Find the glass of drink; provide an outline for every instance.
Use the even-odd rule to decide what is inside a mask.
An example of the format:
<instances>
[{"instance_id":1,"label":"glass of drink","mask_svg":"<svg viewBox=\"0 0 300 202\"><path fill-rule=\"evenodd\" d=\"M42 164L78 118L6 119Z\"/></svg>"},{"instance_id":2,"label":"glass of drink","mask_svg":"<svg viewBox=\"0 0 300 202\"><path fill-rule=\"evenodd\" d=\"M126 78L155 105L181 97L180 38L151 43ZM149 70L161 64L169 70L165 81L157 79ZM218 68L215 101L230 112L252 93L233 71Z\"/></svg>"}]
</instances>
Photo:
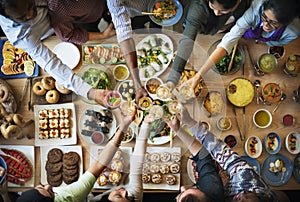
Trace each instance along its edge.
<instances>
[{"instance_id":1,"label":"glass of drink","mask_svg":"<svg viewBox=\"0 0 300 202\"><path fill-rule=\"evenodd\" d=\"M129 115L133 113L135 109L136 106L135 105L134 101L128 101L130 100L122 102L120 106L121 112L125 115Z\"/></svg>"},{"instance_id":2,"label":"glass of drink","mask_svg":"<svg viewBox=\"0 0 300 202\"><path fill-rule=\"evenodd\" d=\"M179 99L185 102L195 97L194 89L189 85L186 83L184 83L179 89L179 95L178 99Z\"/></svg>"},{"instance_id":3,"label":"glass of drink","mask_svg":"<svg viewBox=\"0 0 300 202\"><path fill-rule=\"evenodd\" d=\"M168 110L170 113L174 115L180 113L182 108L182 104L177 100L173 100L167 104Z\"/></svg>"},{"instance_id":4,"label":"glass of drink","mask_svg":"<svg viewBox=\"0 0 300 202\"><path fill-rule=\"evenodd\" d=\"M149 113L151 116L152 117L156 120L162 118L163 118L164 114L164 110L162 106L156 105L154 105L150 108Z\"/></svg>"}]
</instances>

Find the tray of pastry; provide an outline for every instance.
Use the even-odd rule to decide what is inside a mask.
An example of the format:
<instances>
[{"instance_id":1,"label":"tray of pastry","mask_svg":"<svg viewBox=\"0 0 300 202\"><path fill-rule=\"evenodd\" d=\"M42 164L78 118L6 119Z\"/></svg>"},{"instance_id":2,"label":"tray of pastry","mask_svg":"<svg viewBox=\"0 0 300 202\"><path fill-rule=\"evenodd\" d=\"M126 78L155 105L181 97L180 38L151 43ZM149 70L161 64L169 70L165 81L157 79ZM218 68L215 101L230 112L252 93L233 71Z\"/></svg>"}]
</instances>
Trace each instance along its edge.
<instances>
[{"instance_id":1,"label":"tray of pastry","mask_svg":"<svg viewBox=\"0 0 300 202\"><path fill-rule=\"evenodd\" d=\"M147 147L147 151L144 159L142 179L143 181L143 188L146 189L172 190L179 190L180 186L181 159L181 147L171 147L173 148L165 147Z\"/></svg>"},{"instance_id":2,"label":"tray of pastry","mask_svg":"<svg viewBox=\"0 0 300 202\"><path fill-rule=\"evenodd\" d=\"M33 78L32 83L32 92L31 92L33 96L33 104L51 104L64 103L71 102L76 99L76 94L69 90L59 85L52 77L48 76L39 76L41 77L37 77Z\"/></svg>"},{"instance_id":3,"label":"tray of pastry","mask_svg":"<svg viewBox=\"0 0 300 202\"><path fill-rule=\"evenodd\" d=\"M128 175L130 170L130 156L132 153L132 147L120 147L115 154L111 162L110 163L99 176L93 188L98 189L109 189L116 186L126 184L128 179ZM96 161L99 155L103 151L104 147L102 146L91 146L90 149L90 166L92 166L93 162Z\"/></svg>"}]
</instances>

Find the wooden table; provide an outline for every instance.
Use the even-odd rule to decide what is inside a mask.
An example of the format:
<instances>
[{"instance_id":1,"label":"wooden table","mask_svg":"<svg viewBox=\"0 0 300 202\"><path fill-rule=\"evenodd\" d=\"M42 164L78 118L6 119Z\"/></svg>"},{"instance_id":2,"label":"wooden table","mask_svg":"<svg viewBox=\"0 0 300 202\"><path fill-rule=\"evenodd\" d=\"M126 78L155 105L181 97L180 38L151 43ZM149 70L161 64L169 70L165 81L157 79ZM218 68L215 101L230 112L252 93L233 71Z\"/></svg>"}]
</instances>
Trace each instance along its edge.
<instances>
[{"instance_id":1,"label":"wooden table","mask_svg":"<svg viewBox=\"0 0 300 202\"><path fill-rule=\"evenodd\" d=\"M246 107L247 132L246 137L253 135L257 136L262 140L267 133L271 132L275 132L279 134L281 138L282 145L280 153L286 156L292 161L295 156L288 153L284 146L284 139L287 134L292 131L300 132L300 103L297 103L292 100L292 93L300 84L299 77L290 77L284 74L281 68L288 55L295 53L300 54L300 38L285 46L285 57L278 61L278 68L273 72L262 77L256 77L250 63L248 55L246 55L245 68L245 77L253 82L257 79L260 79L263 85L269 82L274 82L279 84L287 95L287 98L277 111L273 116L273 121L270 127L263 129L256 128L252 122L252 116L255 111L260 108L265 108L272 112L275 105L268 106L262 104L258 104L254 101ZM188 105L188 109L195 119L208 121L211 126L211 131L217 136L222 139L228 134L232 134L238 137L238 145L233 149L241 155L245 155L244 149L244 141L240 140L231 107L227 104L221 114L212 117L208 117L202 108L203 99L201 96L198 100ZM207 51L211 44L223 36L222 35L208 36L198 35L192 56L191 55L190 61L197 71L201 66L207 57ZM224 86L234 78L242 76L240 71L230 76L221 76L211 70L203 77L207 86L208 91L216 90L221 92L225 102ZM191 185L192 183L188 176L186 168L188 156L190 155L187 149L178 138L174 137L173 146L181 147L183 155L181 165L181 185ZM245 40L241 39L240 44L247 44L255 60L257 59L259 55L267 51L267 46L261 42L257 44L251 40ZM220 117L226 115L232 119L232 127L229 131L223 132L219 131L216 126L216 122ZM90 162L89 145L84 145L80 133L77 127L78 141L77 145L82 145L83 150L84 170L88 169ZM39 184L41 175L40 151L39 147L35 147L35 185ZM2 137L0 137L1 144L34 145L34 139L23 138L17 141L13 139L6 140ZM27 108L29 89L27 89L27 93L19 112L24 116L25 120L34 119L33 111L28 111ZM83 111L92 106L77 98L74 102L76 109L76 117L78 121ZM17 95L21 94L25 79L11 79L7 81L11 86ZM274 187L274 189L285 190L298 190L300 186L292 176L289 181L285 185L278 187ZM281 121L283 115L288 113L292 114L296 118L296 123L290 127L284 127ZM174 45L174 50L177 50L178 42L181 35L166 30L166 34L172 38ZM56 37L50 37L43 42L51 49L61 41ZM268 155L264 149L262 155L257 159L262 166L263 161ZM243 124L242 110L237 109L237 117L240 123ZM34 129L33 124L24 131L34 137ZM95 43L109 43L116 42L116 37L106 41L100 41ZM145 35L136 35L134 38L137 44ZM169 69L160 77L165 81L169 72L171 67L167 68ZM26 188L9 188L10 191L22 191ZM134 141L123 145L134 147ZM81 63L73 70L76 72L81 68ZM155 192L171 192L163 190L155 190ZM41 70L41 76L47 74ZM162 146L169 147L169 142Z\"/></svg>"}]
</instances>

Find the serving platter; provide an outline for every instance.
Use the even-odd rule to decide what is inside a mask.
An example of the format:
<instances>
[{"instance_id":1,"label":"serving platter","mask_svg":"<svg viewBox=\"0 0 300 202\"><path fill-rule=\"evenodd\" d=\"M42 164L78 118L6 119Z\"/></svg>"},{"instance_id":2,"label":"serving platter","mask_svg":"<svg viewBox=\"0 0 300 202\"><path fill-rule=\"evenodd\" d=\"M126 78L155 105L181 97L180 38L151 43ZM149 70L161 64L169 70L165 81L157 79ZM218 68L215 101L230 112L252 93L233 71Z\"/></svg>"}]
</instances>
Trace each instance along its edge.
<instances>
[{"instance_id":1,"label":"serving platter","mask_svg":"<svg viewBox=\"0 0 300 202\"><path fill-rule=\"evenodd\" d=\"M26 181L24 185L15 184L8 181L8 187L34 187L35 179L35 155L34 146L13 145L0 145L0 149L4 148L2 149L16 150L24 154L30 162L32 166L32 175L30 180ZM1 149L0 152L1 155L5 155L3 151ZM7 173L6 175L8 175Z\"/></svg>"},{"instance_id":2,"label":"serving platter","mask_svg":"<svg viewBox=\"0 0 300 202\"><path fill-rule=\"evenodd\" d=\"M177 162L178 163L180 167L180 171L178 173L172 174L176 177L176 181L175 184L171 185L167 184L165 181L165 175L167 175L168 174L163 174L163 178L162 182L158 184L150 183L143 183L143 187L144 189L148 189L167 190L174 190L178 191L180 187L180 173L182 168L181 167L181 161ZM173 148L165 147L147 147L147 150L146 150L148 154L156 153L161 154L165 152L167 152L171 154L174 153L179 153L181 156L181 148L179 147L171 147ZM171 161L165 162L158 161L157 164L161 165L163 164L170 165L174 163L174 162ZM144 164L149 163L145 158ZM149 162L152 164L153 164L153 162Z\"/></svg>"},{"instance_id":3,"label":"serving platter","mask_svg":"<svg viewBox=\"0 0 300 202\"><path fill-rule=\"evenodd\" d=\"M77 142L77 135L76 131L77 125L76 116L75 105L72 103L63 103L65 104L60 104L40 105L34 105L34 111L35 131L35 146L39 146L62 145L69 145L76 144ZM71 125L70 126L70 137L68 138L56 138L40 139L39 136L40 129L39 124L40 120L39 115L39 110L50 109L54 109L52 110L59 109L63 109L61 108L70 109L70 118L69 120Z\"/></svg>"},{"instance_id":4,"label":"serving platter","mask_svg":"<svg viewBox=\"0 0 300 202\"><path fill-rule=\"evenodd\" d=\"M7 75L2 72L1 69L1 67L0 70L0 78L7 79L21 78L34 77L38 76L39 72L39 66L36 64L35 63L33 75L29 76L24 73L18 74ZM4 44L7 40L6 38L4 39L0 39L0 52L1 50L0 59L0 67L2 66L3 64L3 60L4 60L2 52Z\"/></svg>"},{"instance_id":5,"label":"serving platter","mask_svg":"<svg viewBox=\"0 0 300 202\"><path fill-rule=\"evenodd\" d=\"M47 179L47 175L45 167L46 166L47 158L48 153L51 149L56 148L60 149L64 154L70 152L75 152L80 156L79 167L79 175L78 179L83 173L83 162L82 147L80 146L75 145L71 146L56 146L51 145L53 146L41 146L40 149L40 153L41 171L41 183L44 184L48 184ZM53 187L53 191L55 192L55 190L59 187L63 187L68 185L64 183L63 181L61 185L57 187Z\"/></svg>"},{"instance_id":6,"label":"serving platter","mask_svg":"<svg viewBox=\"0 0 300 202\"><path fill-rule=\"evenodd\" d=\"M94 105L93 107L86 109L80 117L79 124L79 131L81 135L80 137L83 138L84 142L90 144L94 145L96 144L92 142L91 136L93 132L98 130L97 128L93 126L89 126L85 125L86 121L96 121L96 124L99 124L95 117L88 115L87 111L88 112L91 111L95 112L99 112L100 114L105 113L106 115L110 115L111 113L112 122L110 123L106 123L106 125L109 130L109 132L104 134L106 138L106 140L108 140L115 134L117 127L117 120L113 110L107 109L99 105ZM89 134L85 134L82 130L86 130Z\"/></svg>"},{"instance_id":7,"label":"serving platter","mask_svg":"<svg viewBox=\"0 0 300 202\"><path fill-rule=\"evenodd\" d=\"M124 164L124 171L122 174L122 178L121 182L123 182L123 184L127 184L128 182L126 177L129 173L130 165L130 157L132 153L132 147L122 147L122 146L118 148L122 151L122 160ZM90 149L90 166L97 160L98 156L102 151L104 148L104 146L91 146ZM109 189L113 187L114 187L114 185L110 183L105 184L107 185L100 186L96 181L93 187L93 188L98 189Z\"/></svg>"},{"instance_id":8,"label":"serving platter","mask_svg":"<svg viewBox=\"0 0 300 202\"><path fill-rule=\"evenodd\" d=\"M196 166L195 162L191 159L188 159L187 164L187 172L190 179L194 184L198 181L198 174L196 170Z\"/></svg>"},{"instance_id":9,"label":"serving platter","mask_svg":"<svg viewBox=\"0 0 300 202\"><path fill-rule=\"evenodd\" d=\"M138 61L139 74L142 81L144 81L151 77L157 77L164 73L168 67L172 59L174 50L173 43L170 37L164 34L151 34L140 41L136 46Z\"/></svg>"}]
</instances>

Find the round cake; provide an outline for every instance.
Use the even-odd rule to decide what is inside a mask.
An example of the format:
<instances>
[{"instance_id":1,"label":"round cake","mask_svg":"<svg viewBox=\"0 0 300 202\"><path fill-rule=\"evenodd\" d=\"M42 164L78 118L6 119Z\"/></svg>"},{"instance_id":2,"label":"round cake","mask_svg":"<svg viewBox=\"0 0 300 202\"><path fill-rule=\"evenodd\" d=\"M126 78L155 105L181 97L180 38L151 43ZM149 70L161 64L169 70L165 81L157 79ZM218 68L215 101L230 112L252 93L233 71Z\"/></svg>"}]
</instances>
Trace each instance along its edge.
<instances>
[{"instance_id":1,"label":"round cake","mask_svg":"<svg viewBox=\"0 0 300 202\"><path fill-rule=\"evenodd\" d=\"M242 78L236 78L229 83L226 88L226 92L228 100L234 105L238 107L242 107L246 106L251 103L254 97L254 87L252 83L248 79Z\"/></svg>"}]
</instances>

